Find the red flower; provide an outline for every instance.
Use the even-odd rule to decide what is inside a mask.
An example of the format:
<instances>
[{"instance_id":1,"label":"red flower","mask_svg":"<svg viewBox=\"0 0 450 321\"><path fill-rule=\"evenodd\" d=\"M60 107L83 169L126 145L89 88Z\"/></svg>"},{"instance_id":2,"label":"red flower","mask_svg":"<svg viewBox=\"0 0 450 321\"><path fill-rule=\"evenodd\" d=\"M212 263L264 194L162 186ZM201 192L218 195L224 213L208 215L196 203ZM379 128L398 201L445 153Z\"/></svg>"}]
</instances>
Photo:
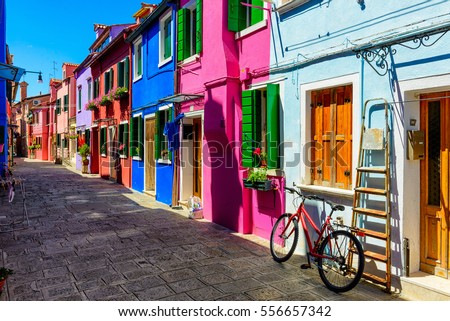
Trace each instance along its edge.
<instances>
[{"instance_id":1,"label":"red flower","mask_svg":"<svg viewBox=\"0 0 450 321\"><path fill-rule=\"evenodd\" d=\"M259 156L261 153L261 149L260 148L256 148L253 153L254 154Z\"/></svg>"}]
</instances>

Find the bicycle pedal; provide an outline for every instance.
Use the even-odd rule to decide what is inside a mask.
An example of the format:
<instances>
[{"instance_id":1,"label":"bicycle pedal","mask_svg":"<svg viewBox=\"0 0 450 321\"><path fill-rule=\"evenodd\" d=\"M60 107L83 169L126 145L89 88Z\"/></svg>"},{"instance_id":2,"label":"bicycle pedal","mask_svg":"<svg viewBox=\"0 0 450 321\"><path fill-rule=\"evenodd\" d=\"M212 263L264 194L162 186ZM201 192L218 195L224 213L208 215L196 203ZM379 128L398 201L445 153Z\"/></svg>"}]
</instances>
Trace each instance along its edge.
<instances>
[{"instance_id":1,"label":"bicycle pedal","mask_svg":"<svg viewBox=\"0 0 450 321\"><path fill-rule=\"evenodd\" d=\"M312 268L310 264L301 264L301 269L311 269Z\"/></svg>"}]
</instances>

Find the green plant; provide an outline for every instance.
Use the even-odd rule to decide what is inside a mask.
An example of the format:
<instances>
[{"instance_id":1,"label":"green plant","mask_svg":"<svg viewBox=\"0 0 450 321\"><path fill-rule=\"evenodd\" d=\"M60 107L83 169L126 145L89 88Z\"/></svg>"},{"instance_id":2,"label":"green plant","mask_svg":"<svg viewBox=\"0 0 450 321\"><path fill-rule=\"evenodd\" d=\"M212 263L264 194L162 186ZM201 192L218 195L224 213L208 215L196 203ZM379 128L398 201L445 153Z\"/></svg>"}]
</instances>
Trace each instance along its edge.
<instances>
[{"instance_id":1,"label":"green plant","mask_svg":"<svg viewBox=\"0 0 450 321\"><path fill-rule=\"evenodd\" d=\"M5 280L3 279L7 279L8 276L14 274L14 271L10 269L4 267L0 267L0 281Z\"/></svg>"},{"instance_id":2,"label":"green plant","mask_svg":"<svg viewBox=\"0 0 450 321\"><path fill-rule=\"evenodd\" d=\"M247 178L247 180L253 183L255 183L258 181L266 181L267 179L267 168L254 168L250 170L249 170Z\"/></svg>"},{"instance_id":3,"label":"green plant","mask_svg":"<svg viewBox=\"0 0 450 321\"><path fill-rule=\"evenodd\" d=\"M112 101L110 93L108 93L108 94L102 97L99 103L100 105L104 106L108 106L112 104Z\"/></svg>"},{"instance_id":4,"label":"green plant","mask_svg":"<svg viewBox=\"0 0 450 321\"><path fill-rule=\"evenodd\" d=\"M113 93L113 97L115 100L119 100L127 96L128 94L128 89L125 87L118 87Z\"/></svg>"},{"instance_id":5,"label":"green plant","mask_svg":"<svg viewBox=\"0 0 450 321\"><path fill-rule=\"evenodd\" d=\"M90 155L90 148L87 144L83 144L79 149L78 151L83 160L87 158L88 155Z\"/></svg>"},{"instance_id":6,"label":"green plant","mask_svg":"<svg viewBox=\"0 0 450 321\"><path fill-rule=\"evenodd\" d=\"M33 144L31 145L29 145L28 148L30 151L35 151L33 150L37 149L37 145Z\"/></svg>"},{"instance_id":7,"label":"green plant","mask_svg":"<svg viewBox=\"0 0 450 321\"><path fill-rule=\"evenodd\" d=\"M96 110L98 107L99 102L98 99L93 99L95 100L92 100L85 104L85 110Z\"/></svg>"}]
</instances>

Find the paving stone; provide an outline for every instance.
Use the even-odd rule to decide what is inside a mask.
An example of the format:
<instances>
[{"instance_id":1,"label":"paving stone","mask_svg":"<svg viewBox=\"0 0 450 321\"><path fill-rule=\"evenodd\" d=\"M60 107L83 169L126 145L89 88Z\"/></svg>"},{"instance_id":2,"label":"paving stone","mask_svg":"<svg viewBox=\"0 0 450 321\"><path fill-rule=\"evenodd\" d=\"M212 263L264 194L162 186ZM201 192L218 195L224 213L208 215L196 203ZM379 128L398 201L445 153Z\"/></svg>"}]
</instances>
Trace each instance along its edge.
<instances>
[{"instance_id":1,"label":"paving stone","mask_svg":"<svg viewBox=\"0 0 450 321\"><path fill-rule=\"evenodd\" d=\"M123 289L119 286L115 286L108 285L101 287L100 287L94 290L88 290L84 292L89 300L97 300L95 301L103 300L107 300L110 298L115 297L126 294Z\"/></svg>"},{"instance_id":2,"label":"paving stone","mask_svg":"<svg viewBox=\"0 0 450 321\"><path fill-rule=\"evenodd\" d=\"M196 276L196 274L193 270L187 269L184 269L180 270L162 273L159 276L167 282L173 282L192 278Z\"/></svg>"},{"instance_id":3,"label":"paving stone","mask_svg":"<svg viewBox=\"0 0 450 321\"><path fill-rule=\"evenodd\" d=\"M163 286L154 287L152 288L141 291L135 293L136 297L140 300L149 301L157 300L163 298L169 297L169 296L174 294L174 292L168 288L169 287L163 285Z\"/></svg>"},{"instance_id":4,"label":"paving stone","mask_svg":"<svg viewBox=\"0 0 450 321\"><path fill-rule=\"evenodd\" d=\"M206 284L214 285L217 284L225 283L233 281L234 280L224 274L218 273L214 273L216 274L210 274L205 276L199 277L200 280Z\"/></svg>"},{"instance_id":5,"label":"paving stone","mask_svg":"<svg viewBox=\"0 0 450 321\"><path fill-rule=\"evenodd\" d=\"M53 287L51 287L45 288L41 290L44 298L46 300L55 300L59 298L64 297L78 293L78 290L73 283L67 283L63 284L60 284Z\"/></svg>"},{"instance_id":6,"label":"paving stone","mask_svg":"<svg viewBox=\"0 0 450 321\"><path fill-rule=\"evenodd\" d=\"M224 294L213 287L204 287L198 289L186 292L186 293L196 301L211 301L219 299L219 298L224 296Z\"/></svg>"},{"instance_id":7,"label":"paving stone","mask_svg":"<svg viewBox=\"0 0 450 321\"><path fill-rule=\"evenodd\" d=\"M127 282L121 286L128 292L133 292L131 293L142 291L146 289L151 288L165 284L165 283L160 277L156 276L147 276L149 277L141 278L135 281Z\"/></svg>"},{"instance_id":8,"label":"paving stone","mask_svg":"<svg viewBox=\"0 0 450 321\"><path fill-rule=\"evenodd\" d=\"M257 288L263 286L263 283L260 282L254 279L246 278L248 279L244 279L222 284L215 285L215 287L225 293L236 293L245 292L251 289Z\"/></svg>"},{"instance_id":9,"label":"paving stone","mask_svg":"<svg viewBox=\"0 0 450 321\"><path fill-rule=\"evenodd\" d=\"M264 301L280 299L283 295L281 292L273 288L267 287L262 288L248 291L245 293L252 298L252 299L260 301Z\"/></svg>"},{"instance_id":10,"label":"paving stone","mask_svg":"<svg viewBox=\"0 0 450 321\"><path fill-rule=\"evenodd\" d=\"M175 282L171 283L168 284L172 290L176 293L179 293L193 290L204 287L206 285L202 283L202 282L195 278L190 278L192 279L188 279Z\"/></svg>"},{"instance_id":11,"label":"paving stone","mask_svg":"<svg viewBox=\"0 0 450 321\"><path fill-rule=\"evenodd\" d=\"M185 293L181 293L179 294L174 295L166 297L165 297L159 300L168 301L192 301L194 300Z\"/></svg>"}]
</instances>

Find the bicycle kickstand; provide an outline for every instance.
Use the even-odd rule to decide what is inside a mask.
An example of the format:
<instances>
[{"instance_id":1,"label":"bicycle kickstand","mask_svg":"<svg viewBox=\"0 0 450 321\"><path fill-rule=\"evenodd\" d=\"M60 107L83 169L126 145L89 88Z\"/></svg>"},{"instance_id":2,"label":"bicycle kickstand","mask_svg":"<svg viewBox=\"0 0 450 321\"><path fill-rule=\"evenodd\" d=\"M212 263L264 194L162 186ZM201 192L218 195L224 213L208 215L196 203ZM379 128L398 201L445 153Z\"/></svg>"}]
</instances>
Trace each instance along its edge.
<instances>
[{"instance_id":1,"label":"bicycle kickstand","mask_svg":"<svg viewBox=\"0 0 450 321\"><path fill-rule=\"evenodd\" d=\"M307 257L308 263L301 264L301 269L310 269L312 268L310 260L310 253L307 253Z\"/></svg>"}]
</instances>

